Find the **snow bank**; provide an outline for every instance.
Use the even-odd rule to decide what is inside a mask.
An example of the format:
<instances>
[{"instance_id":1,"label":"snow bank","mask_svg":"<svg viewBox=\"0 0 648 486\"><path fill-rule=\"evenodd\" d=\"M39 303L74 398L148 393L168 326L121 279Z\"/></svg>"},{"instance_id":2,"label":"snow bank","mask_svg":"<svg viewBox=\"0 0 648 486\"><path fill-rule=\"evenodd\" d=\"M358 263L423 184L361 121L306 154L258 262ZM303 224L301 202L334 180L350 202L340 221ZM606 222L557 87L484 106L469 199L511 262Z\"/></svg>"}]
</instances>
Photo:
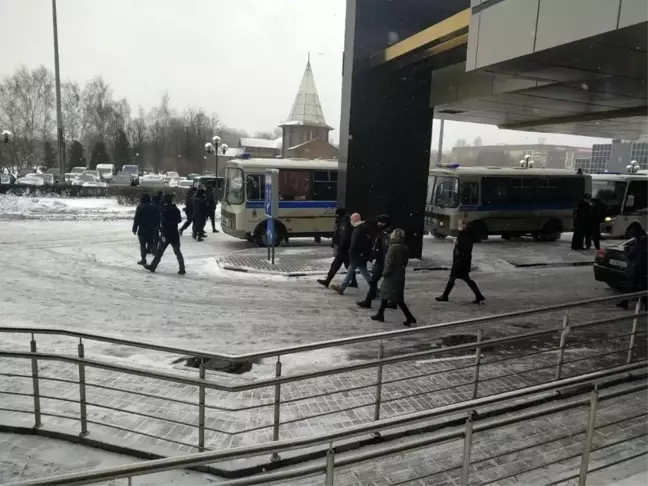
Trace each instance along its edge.
<instances>
[{"instance_id":1,"label":"snow bank","mask_svg":"<svg viewBox=\"0 0 648 486\"><path fill-rule=\"evenodd\" d=\"M120 205L116 198L67 198L45 197L21 197L10 195L0 195L0 220L33 219L62 220L89 220L130 219L134 216L135 206L128 206Z\"/></svg>"}]
</instances>

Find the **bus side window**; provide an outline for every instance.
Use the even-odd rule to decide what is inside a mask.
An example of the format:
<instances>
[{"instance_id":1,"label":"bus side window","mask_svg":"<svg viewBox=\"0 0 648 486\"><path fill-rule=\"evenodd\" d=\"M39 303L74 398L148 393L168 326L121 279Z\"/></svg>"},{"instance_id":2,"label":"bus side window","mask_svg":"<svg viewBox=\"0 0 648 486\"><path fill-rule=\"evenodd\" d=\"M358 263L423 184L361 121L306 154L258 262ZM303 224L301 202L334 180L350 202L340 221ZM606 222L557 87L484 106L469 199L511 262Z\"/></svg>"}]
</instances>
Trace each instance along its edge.
<instances>
[{"instance_id":1,"label":"bus side window","mask_svg":"<svg viewBox=\"0 0 648 486\"><path fill-rule=\"evenodd\" d=\"M632 207L628 207L626 202L625 211L632 212L637 211L648 208L648 184L643 181L633 180L635 181L630 181L628 189L628 197L626 200L630 199L630 196L634 196L634 199Z\"/></svg>"},{"instance_id":2,"label":"bus side window","mask_svg":"<svg viewBox=\"0 0 648 486\"><path fill-rule=\"evenodd\" d=\"M254 174L246 176L246 192L248 201L256 201L265 199L265 180L264 175Z\"/></svg>"},{"instance_id":3,"label":"bus side window","mask_svg":"<svg viewBox=\"0 0 648 486\"><path fill-rule=\"evenodd\" d=\"M482 205L497 205L509 203L508 179L503 177L484 177L482 180Z\"/></svg>"},{"instance_id":4,"label":"bus side window","mask_svg":"<svg viewBox=\"0 0 648 486\"><path fill-rule=\"evenodd\" d=\"M461 186L461 205L475 206L479 204L479 184L476 182L463 182Z\"/></svg>"},{"instance_id":5,"label":"bus side window","mask_svg":"<svg viewBox=\"0 0 648 486\"><path fill-rule=\"evenodd\" d=\"M317 170L312 173L313 188L312 195L312 200L319 201L335 201L337 196L337 172L333 171L325 171Z\"/></svg>"}]
</instances>

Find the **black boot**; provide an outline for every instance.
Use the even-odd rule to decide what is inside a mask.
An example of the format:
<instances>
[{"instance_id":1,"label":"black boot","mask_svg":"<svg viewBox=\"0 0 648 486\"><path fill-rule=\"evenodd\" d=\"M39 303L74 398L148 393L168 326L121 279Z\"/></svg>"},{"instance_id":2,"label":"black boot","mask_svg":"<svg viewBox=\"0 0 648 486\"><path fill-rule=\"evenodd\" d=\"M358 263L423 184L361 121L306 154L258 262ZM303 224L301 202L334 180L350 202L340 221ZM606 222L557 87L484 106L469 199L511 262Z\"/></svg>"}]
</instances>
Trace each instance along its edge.
<instances>
[{"instance_id":1,"label":"black boot","mask_svg":"<svg viewBox=\"0 0 648 486\"><path fill-rule=\"evenodd\" d=\"M371 316L370 319L374 321L384 322L384 314L380 313L378 313L376 314Z\"/></svg>"},{"instance_id":2,"label":"black boot","mask_svg":"<svg viewBox=\"0 0 648 486\"><path fill-rule=\"evenodd\" d=\"M145 264L143 267L148 270L152 273L154 273L156 269L157 268L152 265L153 264L149 265Z\"/></svg>"},{"instance_id":3,"label":"black boot","mask_svg":"<svg viewBox=\"0 0 648 486\"><path fill-rule=\"evenodd\" d=\"M363 300L361 301L357 301L356 304L358 307L363 308L370 309L371 307L371 301Z\"/></svg>"},{"instance_id":4,"label":"black boot","mask_svg":"<svg viewBox=\"0 0 648 486\"><path fill-rule=\"evenodd\" d=\"M318 283L324 286L324 287L328 287L330 282L329 280L325 279L317 279L317 283Z\"/></svg>"},{"instance_id":5,"label":"black boot","mask_svg":"<svg viewBox=\"0 0 648 486\"><path fill-rule=\"evenodd\" d=\"M452 290L454 286L454 279L450 278L442 295L434 299L441 302L447 302L449 299L449 295Z\"/></svg>"},{"instance_id":6,"label":"black boot","mask_svg":"<svg viewBox=\"0 0 648 486\"><path fill-rule=\"evenodd\" d=\"M141 265L146 266L147 264L146 259L144 258L137 262L138 265Z\"/></svg>"}]
</instances>

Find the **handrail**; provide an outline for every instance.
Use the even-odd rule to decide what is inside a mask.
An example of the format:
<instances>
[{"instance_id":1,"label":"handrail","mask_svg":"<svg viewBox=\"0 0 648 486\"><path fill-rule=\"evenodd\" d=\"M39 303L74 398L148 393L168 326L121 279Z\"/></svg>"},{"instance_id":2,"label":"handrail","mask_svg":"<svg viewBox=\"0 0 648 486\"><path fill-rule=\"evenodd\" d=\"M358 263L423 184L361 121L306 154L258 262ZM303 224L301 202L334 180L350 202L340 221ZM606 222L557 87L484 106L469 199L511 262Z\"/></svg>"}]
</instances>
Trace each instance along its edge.
<instances>
[{"instance_id":1,"label":"handrail","mask_svg":"<svg viewBox=\"0 0 648 486\"><path fill-rule=\"evenodd\" d=\"M566 309L597 303L644 296L648 295L648 291L642 291L618 295L560 304L493 315L397 330L375 333L291 346L269 350L235 355L161 345L104 335L63 329L28 327L0 327L0 333L46 334L63 335L141 348L180 354L187 354L202 358L223 359L233 362L237 362L289 354L343 345L389 338L435 330L452 328L460 326L477 324Z\"/></svg>"},{"instance_id":2,"label":"handrail","mask_svg":"<svg viewBox=\"0 0 648 486\"><path fill-rule=\"evenodd\" d=\"M368 360L358 363L336 366L320 370L277 377L263 379L237 385L220 384L215 382L158 371L154 371L135 367L73 356L50 353L5 351L0 350L0 357L31 359L35 358L44 360L65 362L75 364L84 364L88 366L113 371L123 371L134 375L152 378L157 378L183 384L199 386L227 392L238 392L263 388L270 386L306 380L379 366L423 358L455 351L469 350L480 347L509 343L556 332L557 327L545 330L523 333L502 337L441 348L426 350L378 359ZM636 314L631 314L570 325L574 329L605 324L648 316L648 311Z\"/></svg>"},{"instance_id":3,"label":"handrail","mask_svg":"<svg viewBox=\"0 0 648 486\"><path fill-rule=\"evenodd\" d=\"M615 375L626 374L640 369L645 370L648 360L639 362L532 386L525 388L439 407L434 409L397 416L312 437L283 440L266 444L234 448L223 451L213 451L161 459L110 468L67 474L48 478L36 479L12 484L16 486L40 486L77 485L197 466L234 459L239 459L269 453L276 453L329 443L391 428L431 419L444 415L472 410L477 408L531 395L554 391L564 388L586 384Z\"/></svg>"}]
</instances>

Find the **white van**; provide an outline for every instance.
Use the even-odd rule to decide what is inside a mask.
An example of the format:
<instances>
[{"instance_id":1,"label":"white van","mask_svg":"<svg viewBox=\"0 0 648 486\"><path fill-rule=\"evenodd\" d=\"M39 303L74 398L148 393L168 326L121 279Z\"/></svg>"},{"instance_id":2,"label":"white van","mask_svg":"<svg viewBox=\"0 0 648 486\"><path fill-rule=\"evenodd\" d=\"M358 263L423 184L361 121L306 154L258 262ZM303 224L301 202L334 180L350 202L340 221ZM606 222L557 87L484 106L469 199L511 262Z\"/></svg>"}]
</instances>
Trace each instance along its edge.
<instances>
[{"instance_id":1,"label":"white van","mask_svg":"<svg viewBox=\"0 0 648 486\"><path fill-rule=\"evenodd\" d=\"M116 172L115 165L113 164L97 164L96 168L99 173L101 178L104 180L109 181Z\"/></svg>"}]
</instances>

